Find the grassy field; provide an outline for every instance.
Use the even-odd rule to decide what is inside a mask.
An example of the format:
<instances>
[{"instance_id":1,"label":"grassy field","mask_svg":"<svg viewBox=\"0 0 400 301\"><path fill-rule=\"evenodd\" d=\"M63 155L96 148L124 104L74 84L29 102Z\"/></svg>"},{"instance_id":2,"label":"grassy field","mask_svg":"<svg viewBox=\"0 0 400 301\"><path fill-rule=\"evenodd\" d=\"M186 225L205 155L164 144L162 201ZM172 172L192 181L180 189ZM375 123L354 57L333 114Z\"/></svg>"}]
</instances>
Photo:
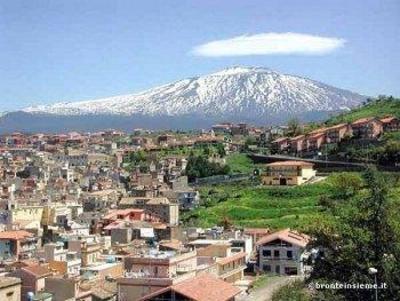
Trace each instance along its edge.
<instances>
[{"instance_id":1,"label":"grassy field","mask_svg":"<svg viewBox=\"0 0 400 301\"><path fill-rule=\"evenodd\" d=\"M234 154L229 154L226 158L226 163L230 168L230 170L232 174L239 173L244 173L248 174L252 173L257 166L253 163L253 162L246 154L240 153L232 153Z\"/></svg>"},{"instance_id":2,"label":"grassy field","mask_svg":"<svg viewBox=\"0 0 400 301\"><path fill-rule=\"evenodd\" d=\"M202 187L200 191L203 202L201 207L190 213L184 214L183 220L190 224L204 227L208 227L228 221L236 226L251 227L256 227L283 228L288 227L300 229L308 224L324 217L323 208L318 204L321 197L330 193L331 187L328 183L319 183L295 187L266 187L260 186L249 183L235 183L222 185Z\"/></svg>"}]
</instances>

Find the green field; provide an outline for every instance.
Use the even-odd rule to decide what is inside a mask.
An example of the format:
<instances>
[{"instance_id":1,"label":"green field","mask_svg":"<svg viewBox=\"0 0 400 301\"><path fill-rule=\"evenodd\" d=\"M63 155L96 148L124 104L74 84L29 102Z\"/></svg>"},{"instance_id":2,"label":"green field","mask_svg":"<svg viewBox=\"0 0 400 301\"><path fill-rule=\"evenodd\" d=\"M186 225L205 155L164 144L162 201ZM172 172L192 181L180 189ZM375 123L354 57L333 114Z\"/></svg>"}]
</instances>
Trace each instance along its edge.
<instances>
[{"instance_id":1,"label":"green field","mask_svg":"<svg viewBox=\"0 0 400 301\"><path fill-rule=\"evenodd\" d=\"M229 154L226 158L226 163L230 168L230 172L233 174L239 173L243 173L248 174L253 173L254 169L257 167L253 162L246 154L240 153L231 153L233 154Z\"/></svg>"},{"instance_id":2,"label":"green field","mask_svg":"<svg viewBox=\"0 0 400 301\"><path fill-rule=\"evenodd\" d=\"M183 219L186 223L204 227L209 227L218 224L222 224L227 221L235 226L281 228L289 227L294 228L302 228L308 224L324 217L323 208L318 204L321 196L330 194L331 186L327 183L321 183L306 185L298 187L265 187L253 184L248 183L240 183L201 187L200 192L202 199L202 206L194 211L183 215Z\"/></svg>"},{"instance_id":3,"label":"green field","mask_svg":"<svg viewBox=\"0 0 400 301\"><path fill-rule=\"evenodd\" d=\"M182 221L187 225L206 227L217 225L222 225L228 221L231 225L242 227L267 227L275 229L279 229L288 227L300 230L305 229L311 224L327 218L329 210L321 205L328 199L328 202L339 199L344 192L342 188L336 188L334 180L338 174L333 174L322 182L293 187L273 187L261 186L252 182L244 182L200 187L201 200L201 206L193 211L182 214ZM400 200L400 173L384 173L391 188L390 197L397 202ZM357 175L357 173L341 173L341 175L349 174L349 182L352 175Z\"/></svg>"}]
</instances>

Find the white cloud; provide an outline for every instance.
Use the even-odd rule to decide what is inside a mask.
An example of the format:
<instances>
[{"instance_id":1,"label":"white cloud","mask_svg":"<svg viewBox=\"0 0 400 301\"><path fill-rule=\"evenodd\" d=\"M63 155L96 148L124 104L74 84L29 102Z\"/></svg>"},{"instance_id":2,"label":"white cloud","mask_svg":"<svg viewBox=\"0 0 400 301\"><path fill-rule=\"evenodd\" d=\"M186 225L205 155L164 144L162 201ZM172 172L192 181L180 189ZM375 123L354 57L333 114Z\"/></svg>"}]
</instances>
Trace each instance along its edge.
<instances>
[{"instance_id":1,"label":"white cloud","mask_svg":"<svg viewBox=\"0 0 400 301\"><path fill-rule=\"evenodd\" d=\"M223 40L218 40L199 45L193 48L191 53L198 56L216 57L231 56L266 55L288 55L292 54L303 55L321 55L329 53L339 48L343 47L346 41L344 39L296 33L271 33L273 32L250 35L245 35Z\"/></svg>"}]
</instances>

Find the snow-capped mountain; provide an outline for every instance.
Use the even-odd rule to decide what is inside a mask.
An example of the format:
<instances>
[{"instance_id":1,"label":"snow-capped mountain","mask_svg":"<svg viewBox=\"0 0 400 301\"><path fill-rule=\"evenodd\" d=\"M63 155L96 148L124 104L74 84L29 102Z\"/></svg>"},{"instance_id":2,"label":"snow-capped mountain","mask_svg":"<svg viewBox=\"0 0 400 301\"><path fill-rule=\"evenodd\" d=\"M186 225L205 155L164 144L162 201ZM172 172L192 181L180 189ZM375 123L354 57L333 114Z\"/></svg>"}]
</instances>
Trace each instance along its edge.
<instances>
[{"instance_id":1,"label":"snow-capped mountain","mask_svg":"<svg viewBox=\"0 0 400 301\"><path fill-rule=\"evenodd\" d=\"M151 89L141 93L94 100L75 102L64 102L51 105L31 107L22 110L29 113L44 113L64 115L112 114L125 115L140 114L153 116L160 115L177 116L187 114L197 114L217 117L234 116L251 117L283 113L291 113L295 114L316 111L335 111L348 109L358 104L363 100L362 96L301 77L283 74L263 68L232 67L209 75L186 79Z\"/></svg>"},{"instance_id":2,"label":"snow-capped mountain","mask_svg":"<svg viewBox=\"0 0 400 301\"><path fill-rule=\"evenodd\" d=\"M208 75L186 79L154 88L140 93L93 100L74 102L62 102L50 105L43 105L26 108L19 112L29 119L34 120L41 119L40 123L45 123L42 118L58 118L63 120L74 119L73 125L78 123L90 125L90 120L96 119L96 124L100 122L101 126L114 127L112 122L106 122L107 117L118 121L115 127L120 126L121 119L130 121L129 126L145 126L153 128L167 127L174 128L207 126L214 122L223 121L243 121L261 124L286 121L289 117L297 116L304 119L320 117L324 114L348 109L361 103L365 97L355 93L337 88L312 80L296 76L284 74L264 68L254 67L232 67ZM70 129L66 124L65 128Z\"/></svg>"}]
</instances>

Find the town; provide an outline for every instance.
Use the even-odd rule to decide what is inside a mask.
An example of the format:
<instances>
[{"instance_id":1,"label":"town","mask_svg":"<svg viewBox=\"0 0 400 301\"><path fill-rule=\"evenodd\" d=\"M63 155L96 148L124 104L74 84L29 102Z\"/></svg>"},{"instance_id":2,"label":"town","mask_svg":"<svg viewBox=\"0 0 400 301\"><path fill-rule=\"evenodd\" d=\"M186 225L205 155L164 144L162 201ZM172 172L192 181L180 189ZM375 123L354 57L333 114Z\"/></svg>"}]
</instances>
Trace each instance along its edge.
<instances>
[{"instance_id":1,"label":"town","mask_svg":"<svg viewBox=\"0 0 400 301\"><path fill-rule=\"evenodd\" d=\"M290 125L278 127L256 127L245 124L220 123L210 129L193 132L153 131L137 129L130 133L114 130L90 133L41 134L15 133L1 135L0 139L1 171L0 294L0 300L119 300L123 301L146 300L219 300L257 300L257 286L268 276L286 279L303 279L309 276L318 250L309 246L314 238L303 232L303 228L275 227L247 227L224 218L209 227L201 227L191 217L209 198L202 192L202 187L246 182L269 190L281 187L290 192L293 187L305 187L326 181L327 172L321 173L313 162L316 158L328 159L320 153L328 145L339 144L344 140L365 141L380 140L384 134L400 132L400 122L396 116L362 118L351 122L305 130L309 125L297 125L305 133L290 132ZM252 163L246 172L236 170L231 158L247 159L258 152L271 163ZM390 166L393 172L398 166L398 160ZM346 165L338 168L344 172L350 166ZM332 162L325 160L323 166Z\"/></svg>"},{"instance_id":2,"label":"town","mask_svg":"<svg viewBox=\"0 0 400 301\"><path fill-rule=\"evenodd\" d=\"M400 0L336 1L229 0L213 1L1 0L0 11L0 301L400 301Z\"/></svg>"}]
</instances>

